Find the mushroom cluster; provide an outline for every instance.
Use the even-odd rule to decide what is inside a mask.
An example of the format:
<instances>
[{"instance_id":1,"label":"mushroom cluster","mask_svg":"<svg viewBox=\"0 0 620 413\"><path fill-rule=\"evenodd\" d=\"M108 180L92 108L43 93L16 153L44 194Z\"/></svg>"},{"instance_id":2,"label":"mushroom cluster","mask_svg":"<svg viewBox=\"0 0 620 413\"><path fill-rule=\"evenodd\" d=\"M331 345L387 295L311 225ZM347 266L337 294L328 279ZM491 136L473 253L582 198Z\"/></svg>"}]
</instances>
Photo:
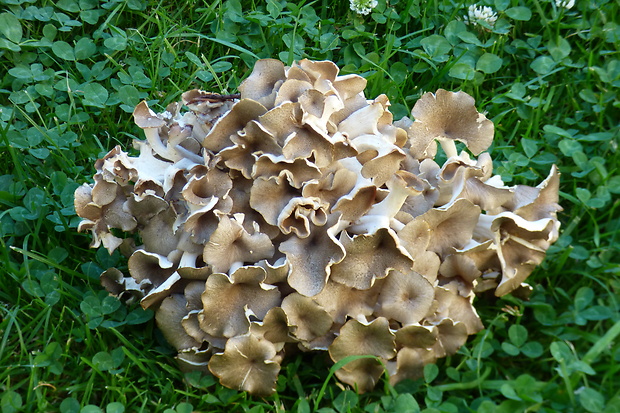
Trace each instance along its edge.
<instances>
[{"instance_id":1,"label":"mushroom cluster","mask_svg":"<svg viewBox=\"0 0 620 413\"><path fill-rule=\"evenodd\" d=\"M385 94L369 101L364 95L366 80L358 75L341 75L334 62L301 60L288 67L276 60L259 60L237 94L225 96L194 90L182 94L182 102L169 105L163 113L154 113L144 101L134 109L135 123L144 130L146 140L134 142L139 154L131 157L118 146L97 162L93 185L84 184L75 193L75 209L82 219L78 229L92 231L92 245L127 253L129 277L113 268L101 274L103 286L123 299L140 299L143 307L154 309L157 323L169 343L176 348L182 368L212 372L223 385L261 395L272 394L285 352L326 350L334 363L350 355L373 355L351 361L335 373L339 380L365 392L373 388L387 366L392 382L420 377L425 364L455 353L469 336L484 328L472 303L476 294L493 289L498 297L519 289L558 236L558 171L556 166L538 187L504 185L500 176L492 174L492 160L487 152L495 133L493 123L476 110L473 98L462 92L425 93L413 108L412 117L394 122ZM439 142L445 157L442 166L435 161Z\"/></svg>"}]
</instances>

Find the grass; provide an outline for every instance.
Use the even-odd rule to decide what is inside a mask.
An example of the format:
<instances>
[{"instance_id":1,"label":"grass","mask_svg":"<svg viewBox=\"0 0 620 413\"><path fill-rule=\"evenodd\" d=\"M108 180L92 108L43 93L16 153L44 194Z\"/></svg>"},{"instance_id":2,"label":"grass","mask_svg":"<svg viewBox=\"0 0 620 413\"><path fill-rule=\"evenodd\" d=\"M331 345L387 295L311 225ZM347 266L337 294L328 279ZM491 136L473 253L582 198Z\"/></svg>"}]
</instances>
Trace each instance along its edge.
<instances>
[{"instance_id":1,"label":"grass","mask_svg":"<svg viewBox=\"0 0 620 413\"><path fill-rule=\"evenodd\" d=\"M267 1L159 2L143 0L71 0L47 1L1 0L0 27L0 412L189 412L193 411L400 412L620 412L620 200L620 161L618 121L620 117L620 6L616 0L580 1L569 10L544 0L498 0L489 4L500 16L492 29L462 23L470 2L383 0L368 17L350 12L348 1ZM261 399L221 387L210 376L184 375L176 368L173 352L156 329L150 313L107 296L98 283L99 272L109 267L126 268L125 257L88 248L89 236L77 233L72 191L94 175L93 162L117 144L130 149L132 139L143 137L130 116L134 106L145 98L158 111L179 98L182 92L195 87L232 94L258 58L275 57L288 63L303 57L334 60L345 73L360 73L368 79L367 97L388 94L396 120L407 114L422 93L442 88L469 92L496 126L496 141L491 149L496 171L509 184L538 184L555 162L561 170L562 235L530 280L535 290L529 302L515 298L479 299L476 305L486 327L454 356L426 367L423 379L390 386L384 379L373 392L360 395L335 383L326 355L302 354L287 359L274 396Z\"/></svg>"}]
</instances>

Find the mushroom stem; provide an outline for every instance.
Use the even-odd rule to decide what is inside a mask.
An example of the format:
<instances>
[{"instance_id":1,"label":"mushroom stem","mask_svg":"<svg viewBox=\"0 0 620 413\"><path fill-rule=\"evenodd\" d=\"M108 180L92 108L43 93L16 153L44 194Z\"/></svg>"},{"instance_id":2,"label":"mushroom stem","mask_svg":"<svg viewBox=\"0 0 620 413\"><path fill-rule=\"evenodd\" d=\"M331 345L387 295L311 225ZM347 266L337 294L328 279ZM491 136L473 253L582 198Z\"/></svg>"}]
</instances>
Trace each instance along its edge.
<instances>
[{"instance_id":1,"label":"mushroom stem","mask_svg":"<svg viewBox=\"0 0 620 413\"><path fill-rule=\"evenodd\" d=\"M154 152L165 159L170 160L177 161L178 157L173 156L170 152L169 148L163 144L160 137L159 132L157 128L143 128L146 138Z\"/></svg>"},{"instance_id":2,"label":"mushroom stem","mask_svg":"<svg viewBox=\"0 0 620 413\"><path fill-rule=\"evenodd\" d=\"M407 198L407 197L412 194L403 187L398 186L391 189L386 198L377 204L376 204L368 211L368 215L381 215L389 217L391 219L396 215L401 208Z\"/></svg>"},{"instance_id":3,"label":"mushroom stem","mask_svg":"<svg viewBox=\"0 0 620 413\"><path fill-rule=\"evenodd\" d=\"M497 217L497 215L493 215L481 214L478 220L478 222L473 232L474 237L478 240L483 240L481 241L489 240L493 240L495 237L495 235L491 228L493 222Z\"/></svg>"},{"instance_id":4,"label":"mushroom stem","mask_svg":"<svg viewBox=\"0 0 620 413\"><path fill-rule=\"evenodd\" d=\"M390 221L390 227L396 231L398 231L402 230L405 226L405 224L395 218L392 218Z\"/></svg>"},{"instance_id":5,"label":"mushroom stem","mask_svg":"<svg viewBox=\"0 0 620 413\"><path fill-rule=\"evenodd\" d=\"M392 190L385 199L372 207L367 214L359 219L356 225L352 226L350 230L355 233L365 233L374 234L379 228L389 228L391 220L398 212L401 208L409 194L405 191Z\"/></svg>"},{"instance_id":6,"label":"mushroom stem","mask_svg":"<svg viewBox=\"0 0 620 413\"><path fill-rule=\"evenodd\" d=\"M228 273L231 275L238 269L243 266L244 263L241 261L236 261L231 264Z\"/></svg>"},{"instance_id":7,"label":"mushroom stem","mask_svg":"<svg viewBox=\"0 0 620 413\"><path fill-rule=\"evenodd\" d=\"M195 268L196 266L196 261L199 255L198 253L192 253L185 251L184 251L182 255L179 263L178 268L190 267Z\"/></svg>"},{"instance_id":8,"label":"mushroom stem","mask_svg":"<svg viewBox=\"0 0 620 413\"><path fill-rule=\"evenodd\" d=\"M365 232L371 234L375 233L380 228L389 228L392 220L402 207L408 197L418 191L407 185L407 182L400 176L394 175L387 184L390 190L387 196L380 202L372 206L365 216L361 217L356 224L349 229L356 233L361 233Z\"/></svg>"},{"instance_id":9,"label":"mushroom stem","mask_svg":"<svg viewBox=\"0 0 620 413\"><path fill-rule=\"evenodd\" d=\"M458 156L458 151L457 153L456 145L454 140L449 138L444 137L439 139L438 139L444 152L446 155L447 159Z\"/></svg>"},{"instance_id":10,"label":"mushroom stem","mask_svg":"<svg viewBox=\"0 0 620 413\"><path fill-rule=\"evenodd\" d=\"M174 150L175 150L185 157L184 158L193 162L196 164L203 164L204 162L203 156L190 151L179 144L178 144L174 146Z\"/></svg>"}]
</instances>

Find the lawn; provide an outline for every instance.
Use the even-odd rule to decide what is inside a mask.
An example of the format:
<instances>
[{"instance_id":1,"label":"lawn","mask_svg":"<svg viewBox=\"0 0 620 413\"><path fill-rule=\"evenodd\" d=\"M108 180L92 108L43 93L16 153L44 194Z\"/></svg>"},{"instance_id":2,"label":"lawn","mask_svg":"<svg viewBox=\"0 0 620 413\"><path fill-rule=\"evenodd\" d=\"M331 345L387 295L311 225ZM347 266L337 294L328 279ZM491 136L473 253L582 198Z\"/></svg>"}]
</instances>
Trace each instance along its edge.
<instances>
[{"instance_id":1,"label":"lawn","mask_svg":"<svg viewBox=\"0 0 620 413\"><path fill-rule=\"evenodd\" d=\"M451 1L382 0L367 14L356 13L345 0L302 2L235 0L158 2L147 0L0 0L0 412L15 412L256 412L279 411L308 412L620 412L620 127L620 2L612 0L496 0L477 5L490 7L486 14L467 14L471 4ZM409 114L415 102L426 92L442 89L467 92L495 126L495 141L490 149L495 171L507 185L538 185L554 163L560 171L561 234L528 281L534 289L528 302L516 297L479 297L474 304L486 328L471 338L456 354L425 367L423 378L391 385L383 378L372 392L360 394L337 382L326 352L291 355L284 361L274 396L260 398L223 387L211 376L179 371L173 350L156 327L152 312L109 296L99 283L99 273L112 266L126 272L127 260L121 253L89 248L90 234L80 233L73 204L75 188L93 179L95 161L117 145L129 151L133 140L145 138L132 119L133 108L144 99L157 113L192 88L232 95L260 58L276 58L288 64L303 58L334 61L344 74L355 73L367 78L366 97L387 94L395 120Z\"/></svg>"}]
</instances>

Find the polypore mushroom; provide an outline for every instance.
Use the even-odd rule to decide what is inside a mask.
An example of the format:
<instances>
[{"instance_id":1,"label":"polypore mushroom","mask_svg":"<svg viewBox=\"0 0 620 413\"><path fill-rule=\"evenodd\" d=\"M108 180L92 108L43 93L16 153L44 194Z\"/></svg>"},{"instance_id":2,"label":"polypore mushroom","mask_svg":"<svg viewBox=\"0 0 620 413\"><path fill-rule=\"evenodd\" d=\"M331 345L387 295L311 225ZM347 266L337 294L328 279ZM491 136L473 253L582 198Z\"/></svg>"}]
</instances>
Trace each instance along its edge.
<instances>
[{"instance_id":1,"label":"polypore mushroom","mask_svg":"<svg viewBox=\"0 0 620 413\"><path fill-rule=\"evenodd\" d=\"M372 287L364 290L357 289L335 282L331 277L325 285L322 291L312 298L316 302L329 313L334 322L341 325L346 322L347 317L358 319L365 319L373 314L377 302L377 298L381 290L383 280L377 280Z\"/></svg>"},{"instance_id":2,"label":"polypore mushroom","mask_svg":"<svg viewBox=\"0 0 620 413\"><path fill-rule=\"evenodd\" d=\"M214 152L218 152L232 145L231 135L232 137L239 131L246 127L249 122L256 119L267 111L265 107L256 101L249 99L242 99L234 104L230 110L217 121L209 132L205 137L202 144L205 148Z\"/></svg>"},{"instance_id":3,"label":"polypore mushroom","mask_svg":"<svg viewBox=\"0 0 620 413\"><path fill-rule=\"evenodd\" d=\"M337 223L323 225L324 229L317 229L313 224L307 237L301 238L296 235L290 237L285 241L281 242L278 248L286 257L290 267L287 281L290 286L301 294L307 296L313 296L321 292L331 272L331 267L345 257L345 251L343 246L332 233Z\"/></svg>"},{"instance_id":4,"label":"polypore mushroom","mask_svg":"<svg viewBox=\"0 0 620 413\"><path fill-rule=\"evenodd\" d=\"M241 171L245 178L250 179L251 177L256 155L267 154L277 154L281 153L281 148L275 140L274 136L263 128L261 124L253 120L248 123L244 129L231 137L234 146L226 148L218 153L226 166L232 169Z\"/></svg>"},{"instance_id":5,"label":"polypore mushroom","mask_svg":"<svg viewBox=\"0 0 620 413\"><path fill-rule=\"evenodd\" d=\"M246 391L258 396L267 396L275 391L275 384L280 366L275 360L277 352L273 343L252 333L232 337L227 341L224 352L214 354L209 363L209 370L220 379L221 383L228 387Z\"/></svg>"},{"instance_id":6,"label":"polypore mushroom","mask_svg":"<svg viewBox=\"0 0 620 413\"><path fill-rule=\"evenodd\" d=\"M333 361L337 362L348 356L356 355L365 356L374 356L378 358L363 358L351 361L336 372L336 376L341 380L356 387L361 392L372 390L379 378L383 373L383 368L378 360L389 360L396 355L394 334L390 331L388 319L380 317L369 323L363 323L354 319L349 320L340 330L340 334L329 347L329 354Z\"/></svg>"},{"instance_id":7,"label":"polypore mushroom","mask_svg":"<svg viewBox=\"0 0 620 413\"><path fill-rule=\"evenodd\" d=\"M283 234L288 234L292 232L296 233L298 237L303 238L309 236L311 223L317 226L323 226L327 221L327 214L328 204L321 202L320 198L314 198L297 197L291 199L288 203L282 210L278 216L277 223Z\"/></svg>"},{"instance_id":8,"label":"polypore mushroom","mask_svg":"<svg viewBox=\"0 0 620 413\"><path fill-rule=\"evenodd\" d=\"M167 341L174 347L179 350L194 348L198 348L201 344L192 337L188 335L182 324L183 318L188 314L188 310L186 306L187 302L182 294L172 294L164 299L155 313L155 318L159 327Z\"/></svg>"},{"instance_id":9,"label":"polypore mushroom","mask_svg":"<svg viewBox=\"0 0 620 413\"><path fill-rule=\"evenodd\" d=\"M332 266L330 278L337 282L353 288L364 290L370 288L376 280L386 277L391 270L405 271L412 266L412 260L401 246L396 235L385 227L369 235L364 234L351 237L343 231L340 241L345 251L345 257L339 262Z\"/></svg>"},{"instance_id":10,"label":"polypore mushroom","mask_svg":"<svg viewBox=\"0 0 620 413\"><path fill-rule=\"evenodd\" d=\"M411 142L411 151L417 159L434 156L436 151L434 140L439 140L443 150L448 158L457 156L455 141L462 141L476 156L491 145L494 132L494 124L475 109L473 98L464 92L451 92L441 89L434 93L426 93L415 103L412 113L415 119L407 133Z\"/></svg>"},{"instance_id":11,"label":"polypore mushroom","mask_svg":"<svg viewBox=\"0 0 620 413\"><path fill-rule=\"evenodd\" d=\"M262 155L257 159L252 172L252 176L255 180L258 177L273 177L285 175L291 185L296 188L301 188L306 183L313 179L317 179L322 176L321 170L316 165L305 158L299 158L292 160L287 159L282 156L275 156L269 153Z\"/></svg>"},{"instance_id":12,"label":"polypore mushroom","mask_svg":"<svg viewBox=\"0 0 620 413\"><path fill-rule=\"evenodd\" d=\"M283 347L284 343L292 342L296 341L292 334L294 327L290 325L287 315L281 307L274 307L269 310L262 321L252 321L250 327L251 333L255 334L275 344L279 350Z\"/></svg>"},{"instance_id":13,"label":"polypore mushroom","mask_svg":"<svg viewBox=\"0 0 620 413\"><path fill-rule=\"evenodd\" d=\"M124 207L127 201L118 185L114 185L113 191L114 197L110 202L104 205L100 205L94 202L92 195L94 189L86 185L76 188L75 203L76 212L78 211L84 219L78 226L78 231L91 230L93 237L91 247L97 247L102 244L111 253L122 244L122 239L114 235L109 231L113 228L117 228L125 231L130 231L136 228L137 224L136 220Z\"/></svg>"},{"instance_id":14,"label":"polypore mushroom","mask_svg":"<svg viewBox=\"0 0 620 413\"><path fill-rule=\"evenodd\" d=\"M419 322L426 316L430 309L435 295L434 287L421 275L414 271L404 272L393 270L384 283L378 299L376 314L391 319L395 320L405 325L411 325Z\"/></svg>"},{"instance_id":15,"label":"polypore mushroom","mask_svg":"<svg viewBox=\"0 0 620 413\"><path fill-rule=\"evenodd\" d=\"M241 94L241 98L255 101L261 103L266 107L270 108L274 105L277 91L284 81L285 77L285 69L283 63L274 59L262 59L256 63L251 74L239 87Z\"/></svg>"},{"instance_id":16,"label":"polypore mushroom","mask_svg":"<svg viewBox=\"0 0 620 413\"><path fill-rule=\"evenodd\" d=\"M197 90L185 91L180 102L169 104L163 113L156 113L143 101L134 110L135 123L143 129L147 139L133 143L140 155L131 157L117 146L95 163L94 184L80 186L75 193L75 210L83 220L77 229L92 231L94 248L101 244L111 252L118 248L128 259L129 278L114 268L102 273L101 283L113 294L154 309L158 326L175 349L181 370L211 371L223 385L262 396L273 393L281 363L289 349L328 351L334 363L353 355L361 357L337 369L336 378L362 391L371 390L386 368L392 383L421 377L425 365L453 353L483 326L473 305L474 294L495 288L496 295L524 291L523 282L559 235L558 210L559 175L556 166L539 186L508 186L492 173L493 161L485 150L492 144L493 124L475 109L473 98L463 92L426 93L413 107L414 122L407 118L394 122L387 96L365 99L366 79L357 75L341 76L334 62L302 60L287 67L276 59L259 60L239 89L241 94L223 95ZM441 166L434 160L437 139L448 159ZM457 152L456 140L465 144L469 151Z\"/></svg>"},{"instance_id":17,"label":"polypore mushroom","mask_svg":"<svg viewBox=\"0 0 620 413\"><path fill-rule=\"evenodd\" d=\"M399 171L393 175L387 183L389 191L385 199L371 207L369 211L350 229L355 232L375 233L379 228L389 228L392 220L396 215L408 197L420 194L423 188L422 182L414 175L408 172L403 171Z\"/></svg>"},{"instance_id":18,"label":"polypore mushroom","mask_svg":"<svg viewBox=\"0 0 620 413\"><path fill-rule=\"evenodd\" d=\"M333 323L331 316L315 301L312 298L306 297L298 293L292 293L283 299L281 306L288 319L289 324L293 327L292 332L293 336L299 339L303 343L307 343L328 333Z\"/></svg>"},{"instance_id":19,"label":"polypore mushroom","mask_svg":"<svg viewBox=\"0 0 620 413\"><path fill-rule=\"evenodd\" d=\"M253 266L238 268L229 278L226 274L217 273L213 274L207 279L202 298L203 310L199 315L200 327L209 334L219 337L231 337L246 333L250 327L249 314L262 319L270 309L280 304L280 293L275 286L264 284L266 274L264 268Z\"/></svg>"},{"instance_id":20,"label":"polypore mushroom","mask_svg":"<svg viewBox=\"0 0 620 413\"><path fill-rule=\"evenodd\" d=\"M299 196L299 190L291 184L292 179L290 171L283 170L277 177L268 177L260 176L255 179L250 192L250 206L261 214L268 224L276 226L278 223L278 218L281 212L291 199Z\"/></svg>"},{"instance_id":21,"label":"polypore mushroom","mask_svg":"<svg viewBox=\"0 0 620 413\"><path fill-rule=\"evenodd\" d=\"M217 228L213 233L204 247L203 260L212 267L214 272L227 272L232 268L241 265L246 262L255 262L272 256L274 251L274 247L267 235L259 232L252 234L248 233L242 225L242 218L230 217L222 215Z\"/></svg>"},{"instance_id":22,"label":"polypore mushroom","mask_svg":"<svg viewBox=\"0 0 620 413\"><path fill-rule=\"evenodd\" d=\"M442 256L447 255L456 248L462 248L471 238L476 227L480 213L480 208L469 201L465 199L459 199L445 209L433 208L416 219L425 220L434 233L429 242L428 249Z\"/></svg>"},{"instance_id":23,"label":"polypore mushroom","mask_svg":"<svg viewBox=\"0 0 620 413\"><path fill-rule=\"evenodd\" d=\"M541 263L550 244L557 239L558 228L559 224L554 217L541 219L534 221L529 221L511 212L503 212L495 216L481 215L475 230L476 235L491 239L497 250L497 255L501 264L502 276L501 281L496 291L496 296L502 296L519 287L524 280L529 276L535 267Z\"/></svg>"}]
</instances>

